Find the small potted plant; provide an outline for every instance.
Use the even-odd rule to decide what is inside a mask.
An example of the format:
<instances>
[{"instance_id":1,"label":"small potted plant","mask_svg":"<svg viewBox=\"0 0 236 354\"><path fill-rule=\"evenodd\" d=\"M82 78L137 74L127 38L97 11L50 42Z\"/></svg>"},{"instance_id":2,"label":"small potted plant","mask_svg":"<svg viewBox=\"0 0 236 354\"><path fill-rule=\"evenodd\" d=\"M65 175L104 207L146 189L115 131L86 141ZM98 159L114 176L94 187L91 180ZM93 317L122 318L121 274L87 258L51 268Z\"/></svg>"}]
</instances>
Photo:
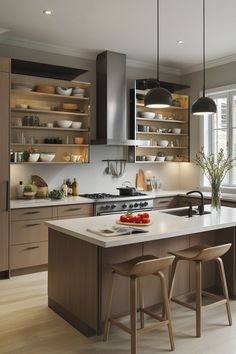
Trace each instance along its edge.
<instances>
[{"instance_id":1,"label":"small potted plant","mask_svg":"<svg viewBox=\"0 0 236 354\"><path fill-rule=\"evenodd\" d=\"M29 183L30 184L28 184L24 186L24 190L23 194L25 198L29 199L33 199L35 197L36 193L35 187L34 185Z\"/></svg>"}]
</instances>

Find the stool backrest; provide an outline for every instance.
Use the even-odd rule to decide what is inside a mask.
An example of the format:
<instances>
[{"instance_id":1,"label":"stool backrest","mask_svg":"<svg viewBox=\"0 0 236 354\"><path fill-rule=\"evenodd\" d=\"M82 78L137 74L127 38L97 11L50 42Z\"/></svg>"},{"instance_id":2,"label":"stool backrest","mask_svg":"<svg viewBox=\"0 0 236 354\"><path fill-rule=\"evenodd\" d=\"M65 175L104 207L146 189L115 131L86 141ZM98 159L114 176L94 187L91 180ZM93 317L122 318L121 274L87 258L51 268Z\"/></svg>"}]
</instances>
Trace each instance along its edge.
<instances>
[{"instance_id":1,"label":"stool backrest","mask_svg":"<svg viewBox=\"0 0 236 354\"><path fill-rule=\"evenodd\" d=\"M208 261L215 259L224 255L229 250L232 245L231 243L227 243L229 244L225 244L217 246L209 247L204 249L200 252L198 256L194 257L197 259L195 260Z\"/></svg>"},{"instance_id":2,"label":"stool backrest","mask_svg":"<svg viewBox=\"0 0 236 354\"><path fill-rule=\"evenodd\" d=\"M165 257L158 258L139 261L133 265L133 266L130 270L130 275L141 276L149 275L154 274L171 265L175 257L173 256L167 256Z\"/></svg>"}]
</instances>

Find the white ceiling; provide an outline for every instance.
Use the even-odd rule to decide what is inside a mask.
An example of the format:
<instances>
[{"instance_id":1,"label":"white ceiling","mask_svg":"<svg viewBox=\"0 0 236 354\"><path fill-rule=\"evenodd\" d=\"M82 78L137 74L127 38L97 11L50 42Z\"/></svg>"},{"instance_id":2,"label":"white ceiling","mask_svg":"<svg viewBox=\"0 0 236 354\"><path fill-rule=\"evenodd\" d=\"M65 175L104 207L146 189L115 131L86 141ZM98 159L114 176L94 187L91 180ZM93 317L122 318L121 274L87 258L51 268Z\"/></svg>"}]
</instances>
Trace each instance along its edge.
<instances>
[{"instance_id":1,"label":"white ceiling","mask_svg":"<svg viewBox=\"0 0 236 354\"><path fill-rule=\"evenodd\" d=\"M128 59L155 65L156 55L156 0L21 0L0 0L0 39L3 43L14 44L59 52L73 53L86 58L95 58L98 53L104 50L109 50L126 53ZM184 71L191 71L192 67L201 64L202 60L202 0L160 0L160 48L161 64L166 66ZM236 59L236 0L206 0L206 60L214 63L223 57L226 62ZM45 9L51 9L54 13L50 16L46 16L41 12ZM181 45L176 44L179 39L185 42ZM8 29L7 35L2 29Z\"/></svg>"}]
</instances>

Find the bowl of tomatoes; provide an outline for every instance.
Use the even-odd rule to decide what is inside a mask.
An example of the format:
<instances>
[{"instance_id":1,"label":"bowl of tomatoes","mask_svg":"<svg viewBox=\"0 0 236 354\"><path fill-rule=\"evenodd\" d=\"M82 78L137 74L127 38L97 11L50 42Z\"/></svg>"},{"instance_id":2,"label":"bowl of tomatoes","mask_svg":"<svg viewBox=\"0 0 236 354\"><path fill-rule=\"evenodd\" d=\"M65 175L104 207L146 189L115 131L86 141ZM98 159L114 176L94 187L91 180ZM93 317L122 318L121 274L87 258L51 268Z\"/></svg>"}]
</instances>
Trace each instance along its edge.
<instances>
[{"instance_id":1,"label":"bowl of tomatoes","mask_svg":"<svg viewBox=\"0 0 236 354\"><path fill-rule=\"evenodd\" d=\"M119 224L134 225L136 224L140 226L146 226L150 224L151 222L149 213L146 212L135 214L128 212L126 214L122 214L117 222Z\"/></svg>"}]
</instances>

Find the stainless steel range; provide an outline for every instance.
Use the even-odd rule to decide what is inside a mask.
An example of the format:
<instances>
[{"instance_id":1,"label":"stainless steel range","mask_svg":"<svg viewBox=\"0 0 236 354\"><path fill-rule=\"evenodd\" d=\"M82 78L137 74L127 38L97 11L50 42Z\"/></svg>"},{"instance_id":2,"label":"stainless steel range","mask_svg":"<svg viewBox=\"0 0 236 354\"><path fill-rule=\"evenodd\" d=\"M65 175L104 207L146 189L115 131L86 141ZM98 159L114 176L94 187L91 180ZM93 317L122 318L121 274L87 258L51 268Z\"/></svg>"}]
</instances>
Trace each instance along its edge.
<instances>
[{"instance_id":1,"label":"stainless steel range","mask_svg":"<svg viewBox=\"0 0 236 354\"><path fill-rule=\"evenodd\" d=\"M149 196L143 193L136 192L133 196L123 196L104 193L84 194L80 195L81 197L88 198L95 200L95 215L106 215L125 212L129 211L138 212L145 211L149 211L153 210L153 197L149 197Z\"/></svg>"}]
</instances>

